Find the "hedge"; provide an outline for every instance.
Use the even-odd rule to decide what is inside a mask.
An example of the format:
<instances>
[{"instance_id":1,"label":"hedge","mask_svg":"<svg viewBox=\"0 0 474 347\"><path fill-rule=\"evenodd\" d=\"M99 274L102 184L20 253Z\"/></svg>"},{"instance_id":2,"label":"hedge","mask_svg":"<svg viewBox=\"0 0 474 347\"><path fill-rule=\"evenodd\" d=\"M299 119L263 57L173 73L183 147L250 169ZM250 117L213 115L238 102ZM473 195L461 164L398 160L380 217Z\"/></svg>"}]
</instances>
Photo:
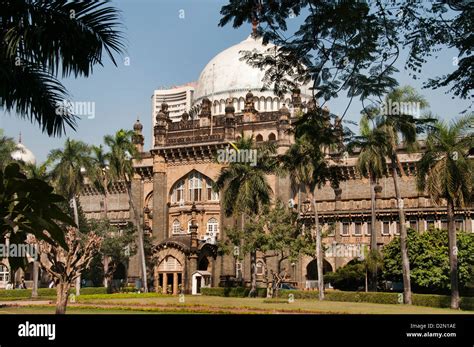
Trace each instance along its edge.
<instances>
[{"instance_id":1,"label":"hedge","mask_svg":"<svg viewBox=\"0 0 474 347\"><path fill-rule=\"evenodd\" d=\"M250 292L250 288L240 287L217 287L213 288L201 288L201 292L203 295L212 296L235 297L248 297ZM266 288L257 288L257 297L266 297Z\"/></svg>"},{"instance_id":2,"label":"hedge","mask_svg":"<svg viewBox=\"0 0 474 347\"><path fill-rule=\"evenodd\" d=\"M399 293L373 292L358 292L336 291L327 291L325 295L326 300L332 301L353 302L362 302L384 304L399 304ZM412 294L413 305L441 308L449 308L451 299L450 296L429 294ZM279 295L281 297L286 297L290 294L293 294L296 299L318 299L318 292L316 291L280 290ZM462 297L460 304L461 309L466 310L474 310L474 298L470 297Z\"/></svg>"},{"instance_id":3,"label":"hedge","mask_svg":"<svg viewBox=\"0 0 474 347\"><path fill-rule=\"evenodd\" d=\"M31 298L32 289L14 289L12 290L0 290L0 299L17 298ZM99 294L107 294L107 288L103 287L86 287L81 289L80 293L84 295ZM56 288L38 288L38 297L56 297ZM75 293L75 288L71 288L69 293Z\"/></svg>"},{"instance_id":4,"label":"hedge","mask_svg":"<svg viewBox=\"0 0 474 347\"><path fill-rule=\"evenodd\" d=\"M375 292L360 292L338 291L326 291L325 296L326 300L330 301L351 302L361 302L381 304L399 304L399 293ZM441 308L450 308L450 296L429 294L412 294L413 305ZM214 296L233 297L248 297L250 288L237 287L227 288L217 287L219 288L201 288L202 295ZM318 299L318 291L283 290L279 290L279 298L288 297L289 294L293 294L295 299ZM460 304L461 309L466 310L474 310L474 298L470 297L462 297ZM266 288L258 288L258 297L266 297Z\"/></svg>"}]
</instances>

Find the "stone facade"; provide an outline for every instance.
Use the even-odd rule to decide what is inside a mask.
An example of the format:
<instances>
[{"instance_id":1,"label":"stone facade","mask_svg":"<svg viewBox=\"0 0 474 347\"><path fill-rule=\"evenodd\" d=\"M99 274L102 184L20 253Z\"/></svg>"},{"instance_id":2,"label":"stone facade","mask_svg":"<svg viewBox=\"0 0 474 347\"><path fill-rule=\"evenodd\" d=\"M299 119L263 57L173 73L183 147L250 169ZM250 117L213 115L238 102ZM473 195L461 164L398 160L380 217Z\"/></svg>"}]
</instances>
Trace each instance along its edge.
<instances>
[{"instance_id":1,"label":"stone facade","mask_svg":"<svg viewBox=\"0 0 474 347\"><path fill-rule=\"evenodd\" d=\"M253 137L257 142L272 141L276 144L279 153L284 153L293 141L287 130L305 106L292 104L290 111L284 104L278 112L259 112L255 107L253 94L248 92L244 112L236 113L230 99L224 115L213 117L206 99L202 100L201 112L197 120L184 115L179 123L170 123L167 111L167 104L163 104L156 116L154 147L148 152L142 152L142 160L135 162L136 174L132 184L133 196L141 211L146 234L154 237L153 271L149 274L152 285L175 295L180 292L198 293L201 286L218 286L229 280L240 278L245 282L250 281L250 262L248 256L239 264L233 255L218 255L216 242L225 239L225 227L232 225L239 225L240 219L224 217L218 195L210 187L226 164L216 162L216 151L228 147L230 142L244 135ZM326 236L323 241L327 248L324 265L325 271L333 271L363 253L361 246L370 244L370 190L368 180L360 177L355 168L357 157L349 156L341 164L345 178L336 192L330 185L323 186L316 194L318 207ZM408 153L400 148L399 154L405 174L399 177L403 201L407 216L407 224L421 232L427 230L431 224L438 227L446 227L445 207L433 205L429 198L416 190L414 178L415 164L421 153ZM392 178L384 177L377 185L377 245L382 247L397 235L397 224L398 216ZM289 280L302 288L315 287L316 273L316 263L313 257L303 256L296 263L283 262L282 266L286 271ZM309 211L303 211L304 193L291 185L288 178L269 176L268 180L274 193L274 199L291 202L304 218L309 216ZM115 218L121 214L125 220L129 216L128 203L118 188L110 197L111 201L119 201L118 205L109 202L109 216ZM81 201L88 217L95 218L100 216L100 197L90 194L82 197ZM473 232L472 208L456 212L458 227L468 232ZM265 268L277 271L276 258L269 258L265 265L260 254L257 269L259 283L263 285ZM141 278L138 257L134 257L128 266L130 280ZM138 147L142 142L141 127L135 126L135 131Z\"/></svg>"}]
</instances>

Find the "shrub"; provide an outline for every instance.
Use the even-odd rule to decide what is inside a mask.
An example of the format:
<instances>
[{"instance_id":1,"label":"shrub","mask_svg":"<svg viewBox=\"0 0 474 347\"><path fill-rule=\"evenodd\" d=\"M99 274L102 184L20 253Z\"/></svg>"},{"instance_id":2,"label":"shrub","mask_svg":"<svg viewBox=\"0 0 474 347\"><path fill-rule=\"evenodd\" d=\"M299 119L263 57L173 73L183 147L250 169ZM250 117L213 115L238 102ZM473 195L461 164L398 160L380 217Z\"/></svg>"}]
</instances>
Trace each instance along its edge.
<instances>
[{"instance_id":1,"label":"shrub","mask_svg":"<svg viewBox=\"0 0 474 347\"><path fill-rule=\"evenodd\" d=\"M9 298L14 299L31 298L32 289L15 289L13 290L0 290L0 299L7 299ZM81 288L81 295L98 294L106 294L106 287L87 287L85 288ZM56 297L56 288L38 288L38 297ZM75 288L71 288L70 293L75 294Z\"/></svg>"},{"instance_id":2,"label":"shrub","mask_svg":"<svg viewBox=\"0 0 474 347\"><path fill-rule=\"evenodd\" d=\"M203 295L213 296L232 297L248 297L251 288L241 287L220 287L216 288L200 288ZM266 297L266 288L257 288L257 297Z\"/></svg>"},{"instance_id":3,"label":"shrub","mask_svg":"<svg viewBox=\"0 0 474 347\"><path fill-rule=\"evenodd\" d=\"M399 304L399 293L373 292L360 292L338 291L329 291L325 294L326 300L330 301L351 302L362 302L382 304ZM419 306L424 306L440 308L450 308L450 296L429 294L413 294L413 304ZM282 298L287 298L289 294L293 294L295 299L318 299L318 291L281 290L278 295ZM474 298L468 297L462 297L460 307L464 310L474 310Z\"/></svg>"},{"instance_id":4,"label":"shrub","mask_svg":"<svg viewBox=\"0 0 474 347\"><path fill-rule=\"evenodd\" d=\"M324 281L331 284L335 289L352 291L356 291L359 287L364 287L365 281L365 266L361 261L356 261L339 268L334 272L327 273L324 277Z\"/></svg>"}]
</instances>

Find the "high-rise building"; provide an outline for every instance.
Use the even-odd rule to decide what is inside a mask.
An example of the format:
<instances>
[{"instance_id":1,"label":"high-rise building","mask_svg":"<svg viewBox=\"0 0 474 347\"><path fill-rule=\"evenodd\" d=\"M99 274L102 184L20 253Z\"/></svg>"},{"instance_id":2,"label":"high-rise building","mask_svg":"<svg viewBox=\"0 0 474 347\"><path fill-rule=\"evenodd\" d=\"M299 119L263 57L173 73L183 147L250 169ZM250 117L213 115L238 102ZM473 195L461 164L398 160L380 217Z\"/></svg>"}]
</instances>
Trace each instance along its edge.
<instances>
[{"instance_id":1,"label":"high-rise building","mask_svg":"<svg viewBox=\"0 0 474 347\"><path fill-rule=\"evenodd\" d=\"M194 81L181 86L175 86L165 89L160 89L154 90L152 97L152 113L153 125L155 125L155 118L156 114L161 108L161 104L164 103L168 104L169 115L172 122L176 122L180 120L183 113L189 111L193 98L195 86Z\"/></svg>"}]
</instances>

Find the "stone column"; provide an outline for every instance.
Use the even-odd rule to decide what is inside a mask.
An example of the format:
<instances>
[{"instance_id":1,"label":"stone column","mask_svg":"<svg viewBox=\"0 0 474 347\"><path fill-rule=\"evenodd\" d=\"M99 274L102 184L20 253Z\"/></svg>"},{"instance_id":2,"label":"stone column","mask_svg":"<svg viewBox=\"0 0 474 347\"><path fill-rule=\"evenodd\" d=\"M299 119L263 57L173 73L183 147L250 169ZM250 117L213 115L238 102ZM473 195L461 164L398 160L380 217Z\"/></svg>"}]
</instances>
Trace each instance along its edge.
<instances>
[{"instance_id":1,"label":"stone column","mask_svg":"<svg viewBox=\"0 0 474 347\"><path fill-rule=\"evenodd\" d=\"M186 287L186 293L188 294L192 294L192 276L197 269L197 261L198 257L197 254L193 253L189 256L188 269L188 273Z\"/></svg>"},{"instance_id":2,"label":"stone column","mask_svg":"<svg viewBox=\"0 0 474 347\"><path fill-rule=\"evenodd\" d=\"M173 274L173 295L177 295L178 293L178 274L179 273L175 272Z\"/></svg>"},{"instance_id":3,"label":"stone column","mask_svg":"<svg viewBox=\"0 0 474 347\"><path fill-rule=\"evenodd\" d=\"M167 280L167 273L163 273L163 293L167 294L167 289L168 285Z\"/></svg>"}]
</instances>

